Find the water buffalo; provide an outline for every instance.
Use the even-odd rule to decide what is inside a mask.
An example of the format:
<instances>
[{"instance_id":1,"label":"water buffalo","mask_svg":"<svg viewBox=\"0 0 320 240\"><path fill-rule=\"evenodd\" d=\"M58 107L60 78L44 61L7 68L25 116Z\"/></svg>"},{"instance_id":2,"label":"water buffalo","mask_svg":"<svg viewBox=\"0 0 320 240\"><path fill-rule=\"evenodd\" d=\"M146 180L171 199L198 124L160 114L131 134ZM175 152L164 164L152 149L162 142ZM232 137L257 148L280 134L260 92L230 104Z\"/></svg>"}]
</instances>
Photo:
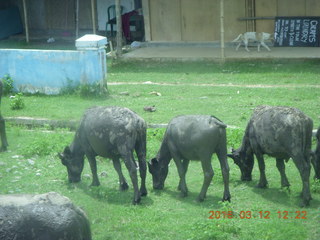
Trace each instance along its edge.
<instances>
[{"instance_id":1,"label":"water buffalo","mask_svg":"<svg viewBox=\"0 0 320 240\"><path fill-rule=\"evenodd\" d=\"M47 193L35 195L27 194L14 194L0 195L0 239L3 240L27 240L31 239L36 240L92 240L91 234L90 225L86 215L82 210L76 206L67 198L54 192Z\"/></svg>"},{"instance_id":2,"label":"water buffalo","mask_svg":"<svg viewBox=\"0 0 320 240\"><path fill-rule=\"evenodd\" d=\"M2 143L0 148L0 152L8 150L7 149L8 144L7 140L5 126L5 121L3 117L2 118L1 109L1 99L3 92L3 84L1 80L0 81L0 131L1 143Z\"/></svg>"},{"instance_id":3,"label":"water buffalo","mask_svg":"<svg viewBox=\"0 0 320 240\"><path fill-rule=\"evenodd\" d=\"M288 160L292 158L301 176L303 186L302 191L302 196L303 200L301 206L307 206L311 198L309 183L310 169L310 161L312 132L313 124L312 120L299 110L295 108L287 107L281 107L261 106L256 108L246 128L241 147L236 150L232 150L232 154L228 154L240 168L241 172L241 179L251 181L253 176L251 176L254 163L254 154L257 158L260 172L260 180L257 187L264 188L268 185L265 173L265 165L263 155L266 154L272 157L276 158L276 164L281 176L281 183L282 187L289 187L290 185L286 176L284 160Z\"/></svg>"},{"instance_id":4,"label":"water buffalo","mask_svg":"<svg viewBox=\"0 0 320 240\"><path fill-rule=\"evenodd\" d=\"M139 203L142 196L148 195L145 185L146 173L146 124L144 120L135 113L127 108L115 107L94 107L88 109L85 113L76 132L73 142L65 148L63 153L59 154L62 164L67 167L69 182L80 182L84 163L84 154L88 158L92 173L93 178L91 186L96 186L101 185L97 175L96 156L101 156L107 158L111 158L115 169L119 175L120 189L124 190L128 189L128 185L122 173L119 158L122 158L129 172L134 189L133 205ZM138 188L137 167L133 154L134 149L138 157L141 181L141 189Z\"/></svg>"},{"instance_id":5,"label":"water buffalo","mask_svg":"<svg viewBox=\"0 0 320 240\"><path fill-rule=\"evenodd\" d=\"M153 189L163 189L168 172L168 165L172 158L173 158L177 167L180 179L178 190L181 190L181 196L187 196L188 192L185 178L188 166L190 160L200 160L204 174L204 180L201 191L198 197L197 201L203 201L214 174L211 163L212 153L216 153L219 159L224 183L224 189L223 200L227 200L230 201L229 182L229 168L227 160L226 139L226 125L215 117L203 115L186 115L173 118L168 125L160 148L157 154L156 158L152 159L150 163L148 163L149 171L152 175L153 179Z\"/></svg>"},{"instance_id":6,"label":"water buffalo","mask_svg":"<svg viewBox=\"0 0 320 240\"><path fill-rule=\"evenodd\" d=\"M317 144L315 151L312 154L312 163L314 167L315 173L315 177L316 179L320 179L320 127L319 127L316 134Z\"/></svg>"}]
</instances>

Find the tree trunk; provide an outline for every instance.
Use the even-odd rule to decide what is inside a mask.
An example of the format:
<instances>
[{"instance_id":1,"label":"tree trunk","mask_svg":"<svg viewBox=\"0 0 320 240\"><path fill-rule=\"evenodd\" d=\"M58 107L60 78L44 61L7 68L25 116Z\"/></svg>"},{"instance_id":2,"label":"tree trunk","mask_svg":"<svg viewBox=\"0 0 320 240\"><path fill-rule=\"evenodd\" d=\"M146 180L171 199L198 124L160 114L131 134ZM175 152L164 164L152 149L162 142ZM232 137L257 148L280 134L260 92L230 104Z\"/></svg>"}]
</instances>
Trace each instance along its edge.
<instances>
[{"instance_id":1,"label":"tree trunk","mask_svg":"<svg viewBox=\"0 0 320 240\"><path fill-rule=\"evenodd\" d=\"M116 20L117 26L116 43L117 47L116 48L116 53L117 57L121 57L122 55L122 19L120 5L121 7L121 0L115 0L116 12Z\"/></svg>"}]
</instances>

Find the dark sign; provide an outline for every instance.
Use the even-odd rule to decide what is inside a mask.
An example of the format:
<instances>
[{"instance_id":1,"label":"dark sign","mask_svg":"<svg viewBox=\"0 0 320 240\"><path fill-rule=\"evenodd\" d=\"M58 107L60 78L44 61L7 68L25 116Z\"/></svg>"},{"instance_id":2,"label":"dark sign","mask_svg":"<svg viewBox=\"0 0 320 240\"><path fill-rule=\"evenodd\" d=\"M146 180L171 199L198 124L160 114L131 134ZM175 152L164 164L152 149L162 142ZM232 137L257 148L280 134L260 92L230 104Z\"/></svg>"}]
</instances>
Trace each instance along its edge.
<instances>
[{"instance_id":1,"label":"dark sign","mask_svg":"<svg viewBox=\"0 0 320 240\"><path fill-rule=\"evenodd\" d=\"M320 47L320 17L276 17L275 22L275 40L274 45L279 47L283 46L300 47Z\"/></svg>"}]
</instances>

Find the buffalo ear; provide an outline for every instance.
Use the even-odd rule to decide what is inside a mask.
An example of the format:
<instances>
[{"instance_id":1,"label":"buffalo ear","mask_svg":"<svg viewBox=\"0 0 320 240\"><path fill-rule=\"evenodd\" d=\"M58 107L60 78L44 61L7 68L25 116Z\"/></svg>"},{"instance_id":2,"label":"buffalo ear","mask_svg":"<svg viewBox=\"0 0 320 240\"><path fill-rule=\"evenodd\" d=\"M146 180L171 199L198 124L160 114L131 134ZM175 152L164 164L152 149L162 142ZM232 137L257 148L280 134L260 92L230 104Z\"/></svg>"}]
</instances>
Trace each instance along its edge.
<instances>
[{"instance_id":1,"label":"buffalo ear","mask_svg":"<svg viewBox=\"0 0 320 240\"><path fill-rule=\"evenodd\" d=\"M63 160L65 158L63 153L58 153L57 156L58 158L59 156L60 160Z\"/></svg>"},{"instance_id":2,"label":"buffalo ear","mask_svg":"<svg viewBox=\"0 0 320 240\"><path fill-rule=\"evenodd\" d=\"M152 158L154 159L151 159L151 165L157 165L158 164L158 160L156 158Z\"/></svg>"},{"instance_id":3,"label":"buffalo ear","mask_svg":"<svg viewBox=\"0 0 320 240\"><path fill-rule=\"evenodd\" d=\"M158 163L158 162L156 158L152 158L150 162L148 162L148 168L150 173L153 174L156 167Z\"/></svg>"},{"instance_id":4,"label":"buffalo ear","mask_svg":"<svg viewBox=\"0 0 320 240\"><path fill-rule=\"evenodd\" d=\"M66 166L67 166L67 163L66 158L64 154L65 153L58 153L57 155L60 159L62 164Z\"/></svg>"},{"instance_id":5,"label":"buffalo ear","mask_svg":"<svg viewBox=\"0 0 320 240\"><path fill-rule=\"evenodd\" d=\"M70 156L72 154L69 146L66 146L64 150L63 155L69 155Z\"/></svg>"},{"instance_id":6,"label":"buffalo ear","mask_svg":"<svg viewBox=\"0 0 320 240\"><path fill-rule=\"evenodd\" d=\"M228 157L234 160L234 155L232 154L227 154L227 158Z\"/></svg>"},{"instance_id":7,"label":"buffalo ear","mask_svg":"<svg viewBox=\"0 0 320 240\"><path fill-rule=\"evenodd\" d=\"M58 153L58 157L60 158L62 164L66 166L67 166L67 159L70 158L71 154L72 154L70 149L68 145L64 150L63 153Z\"/></svg>"}]
</instances>

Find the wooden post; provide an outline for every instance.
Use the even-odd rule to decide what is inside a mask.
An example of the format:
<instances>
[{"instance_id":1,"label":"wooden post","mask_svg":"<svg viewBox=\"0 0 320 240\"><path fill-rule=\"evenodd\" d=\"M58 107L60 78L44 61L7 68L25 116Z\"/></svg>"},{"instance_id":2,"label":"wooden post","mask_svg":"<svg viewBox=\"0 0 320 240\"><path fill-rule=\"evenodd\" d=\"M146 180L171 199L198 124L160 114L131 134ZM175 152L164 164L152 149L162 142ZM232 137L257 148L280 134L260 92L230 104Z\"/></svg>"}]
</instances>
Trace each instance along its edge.
<instances>
[{"instance_id":1,"label":"wooden post","mask_svg":"<svg viewBox=\"0 0 320 240\"><path fill-rule=\"evenodd\" d=\"M121 7L121 0L115 0L116 14L117 32L116 37L116 41L117 45L116 48L116 53L117 57L121 57L122 55L122 19L120 5Z\"/></svg>"},{"instance_id":2,"label":"wooden post","mask_svg":"<svg viewBox=\"0 0 320 240\"><path fill-rule=\"evenodd\" d=\"M26 0L23 0L23 4L24 16L25 26L26 42L29 43L29 34L28 19L26 5Z\"/></svg>"},{"instance_id":3,"label":"wooden post","mask_svg":"<svg viewBox=\"0 0 320 240\"><path fill-rule=\"evenodd\" d=\"M79 37L79 0L76 0L75 9L75 23L76 33L75 31L76 39L80 38Z\"/></svg>"},{"instance_id":4,"label":"wooden post","mask_svg":"<svg viewBox=\"0 0 320 240\"><path fill-rule=\"evenodd\" d=\"M96 20L95 11L95 0L91 0L91 4L92 18L93 34L96 34L96 23L95 18Z\"/></svg>"},{"instance_id":5,"label":"wooden post","mask_svg":"<svg viewBox=\"0 0 320 240\"><path fill-rule=\"evenodd\" d=\"M151 41L151 33L149 11L149 0L142 0L143 15L144 19L145 36L145 41Z\"/></svg>"},{"instance_id":6,"label":"wooden post","mask_svg":"<svg viewBox=\"0 0 320 240\"><path fill-rule=\"evenodd\" d=\"M224 62L225 60L225 50L224 33L224 0L220 0L220 33L221 37L220 35L221 47L221 61Z\"/></svg>"}]
</instances>

